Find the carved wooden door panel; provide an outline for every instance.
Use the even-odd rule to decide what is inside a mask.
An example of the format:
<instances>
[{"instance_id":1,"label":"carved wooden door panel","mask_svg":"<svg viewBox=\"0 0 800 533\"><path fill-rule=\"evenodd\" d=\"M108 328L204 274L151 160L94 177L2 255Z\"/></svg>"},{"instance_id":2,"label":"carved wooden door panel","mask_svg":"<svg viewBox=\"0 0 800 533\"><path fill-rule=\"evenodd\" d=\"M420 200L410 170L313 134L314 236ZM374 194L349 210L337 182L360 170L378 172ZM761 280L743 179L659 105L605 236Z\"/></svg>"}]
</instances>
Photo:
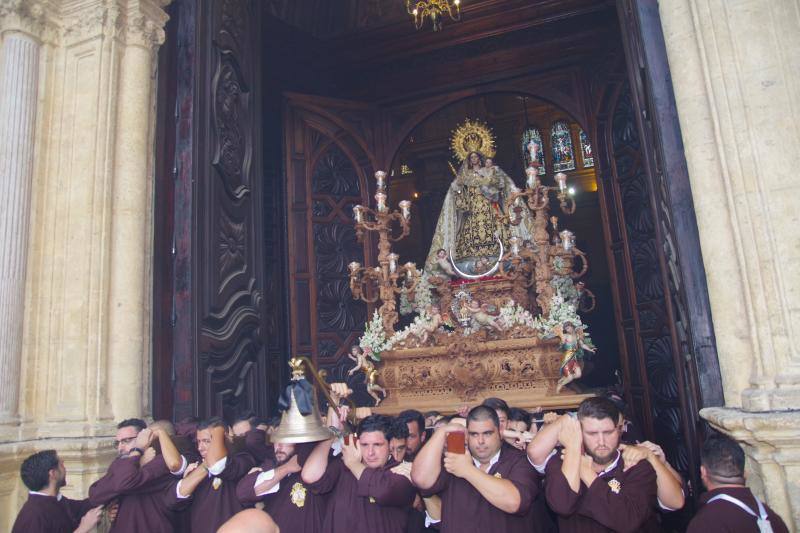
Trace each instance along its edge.
<instances>
[{"instance_id":1,"label":"carved wooden door panel","mask_svg":"<svg viewBox=\"0 0 800 533\"><path fill-rule=\"evenodd\" d=\"M359 103L290 93L286 98L284 113L285 149L285 171L287 176L291 337L291 354L310 356L320 368L327 371L332 381L348 381L355 392L355 400L360 403L368 400L362 375L349 377L346 372L352 365L346 354L363 332L368 315L367 304L353 300L349 285L348 264L353 261L363 263L370 257L372 246L356 242L352 207L357 204L367 205L372 194L378 144L373 108Z\"/></svg>"},{"instance_id":2,"label":"carved wooden door panel","mask_svg":"<svg viewBox=\"0 0 800 533\"><path fill-rule=\"evenodd\" d=\"M199 18L198 51L201 65L196 126L198 132L194 194L193 276L194 344L195 411L201 416L234 414L249 407L266 414L270 392L264 382L267 375L264 338L266 318L263 281L262 178L260 115L260 62L257 54L260 35L258 2L253 0L202 1L205 13Z\"/></svg>"},{"instance_id":3,"label":"carved wooden door panel","mask_svg":"<svg viewBox=\"0 0 800 533\"><path fill-rule=\"evenodd\" d=\"M653 36L661 36L657 5L652 0L620 0L618 4L627 68L606 71L602 96L596 97L599 190L606 220L605 228L610 267L616 282L615 307L625 385L629 403L648 436L663 447L671 464L687 476L691 490L698 486L700 422L698 411L701 407L722 404L721 387L703 265L684 157L662 41ZM655 76L663 82L657 87L650 82ZM680 221L672 215L681 212Z\"/></svg>"}]
</instances>

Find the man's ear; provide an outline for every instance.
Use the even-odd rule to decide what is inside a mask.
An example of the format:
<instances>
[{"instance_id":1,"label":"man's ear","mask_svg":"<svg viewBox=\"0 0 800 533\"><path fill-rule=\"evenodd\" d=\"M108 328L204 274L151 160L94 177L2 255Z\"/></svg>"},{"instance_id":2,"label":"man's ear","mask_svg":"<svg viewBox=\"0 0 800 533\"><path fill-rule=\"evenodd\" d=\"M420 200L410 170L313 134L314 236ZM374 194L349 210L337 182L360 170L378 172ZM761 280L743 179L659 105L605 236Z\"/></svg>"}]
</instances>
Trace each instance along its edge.
<instances>
[{"instance_id":1,"label":"man's ear","mask_svg":"<svg viewBox=\"0 0 800 533\"><path fill-rule=\"evenodd\" d=\"M700 469L700 473L701 479L706 479L708 476L708 472L707 468L703 465L701 463Z\"/></svg>"}]
</instances>

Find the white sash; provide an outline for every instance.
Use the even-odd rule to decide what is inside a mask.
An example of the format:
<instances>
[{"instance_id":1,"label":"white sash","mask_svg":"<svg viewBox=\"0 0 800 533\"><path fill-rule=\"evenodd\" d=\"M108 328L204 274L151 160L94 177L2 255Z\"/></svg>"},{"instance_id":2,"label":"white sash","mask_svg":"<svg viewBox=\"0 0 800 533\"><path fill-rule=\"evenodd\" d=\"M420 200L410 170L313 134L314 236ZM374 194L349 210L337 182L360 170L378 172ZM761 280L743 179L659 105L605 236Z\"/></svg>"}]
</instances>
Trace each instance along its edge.
<instances>
[{"instance_id":1,"label":"white sash","mask_svg":"<svg viewBox=\"0 0 800 533\"><path fill-rule=\"evenodd\" d=\"M736 498L726 494L718 494L708 500L707 505L718 500L724 500L737 506L749 514L757 519L757 525L761 533L774 533L770 523L764 506L761 501L756 498L759 514L757 514L752 510L743 502Z\"/></svg>"}]
</instances>

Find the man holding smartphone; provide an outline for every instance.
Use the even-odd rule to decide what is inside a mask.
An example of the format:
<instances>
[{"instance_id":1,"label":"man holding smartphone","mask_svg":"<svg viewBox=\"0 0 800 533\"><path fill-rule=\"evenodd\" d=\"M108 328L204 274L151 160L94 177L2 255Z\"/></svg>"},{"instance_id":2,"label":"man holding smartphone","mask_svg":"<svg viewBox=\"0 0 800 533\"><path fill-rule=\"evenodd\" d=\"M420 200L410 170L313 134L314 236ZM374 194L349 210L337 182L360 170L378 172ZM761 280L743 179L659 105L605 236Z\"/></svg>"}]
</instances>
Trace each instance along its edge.
<instances>
[{"instance_id":1,"label":"man holding smartphone","mask_svg":"<svg viewBox=\"0 0 800 533\"><path fill-rule=\"evenodd\" d=\"M535 530L532 503L538 494L537 476L522 453L514 453L503 447L498 416L494 409L479 405L468 412L466 427L452 423L437 429L414 460L411 474L412 480L424 496L438 494L442 500L441 532L476 532L497 531L526 533Z\"/></svg>"}]
</instances>

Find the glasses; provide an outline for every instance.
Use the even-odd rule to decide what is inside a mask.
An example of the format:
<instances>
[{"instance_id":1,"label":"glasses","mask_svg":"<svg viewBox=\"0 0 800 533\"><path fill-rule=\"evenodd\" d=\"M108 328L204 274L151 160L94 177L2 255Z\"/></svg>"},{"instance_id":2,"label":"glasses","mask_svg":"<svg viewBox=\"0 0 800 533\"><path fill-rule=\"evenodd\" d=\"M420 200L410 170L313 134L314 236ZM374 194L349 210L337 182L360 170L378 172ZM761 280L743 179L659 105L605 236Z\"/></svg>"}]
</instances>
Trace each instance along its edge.
<instances>
[{"instance_id":1,"label":"glasses","mask_svg":"<svg viewBox=\"0 0 800 533\"><path fill-rule=\"evenodd\" d=\"M116 440L114 441L114 445L115 447L119 447L121 445L127 445L131 443L136 440L136 439L135 435L134 437L124 438L126 439Z\"/></svg>"}]
</instances>

